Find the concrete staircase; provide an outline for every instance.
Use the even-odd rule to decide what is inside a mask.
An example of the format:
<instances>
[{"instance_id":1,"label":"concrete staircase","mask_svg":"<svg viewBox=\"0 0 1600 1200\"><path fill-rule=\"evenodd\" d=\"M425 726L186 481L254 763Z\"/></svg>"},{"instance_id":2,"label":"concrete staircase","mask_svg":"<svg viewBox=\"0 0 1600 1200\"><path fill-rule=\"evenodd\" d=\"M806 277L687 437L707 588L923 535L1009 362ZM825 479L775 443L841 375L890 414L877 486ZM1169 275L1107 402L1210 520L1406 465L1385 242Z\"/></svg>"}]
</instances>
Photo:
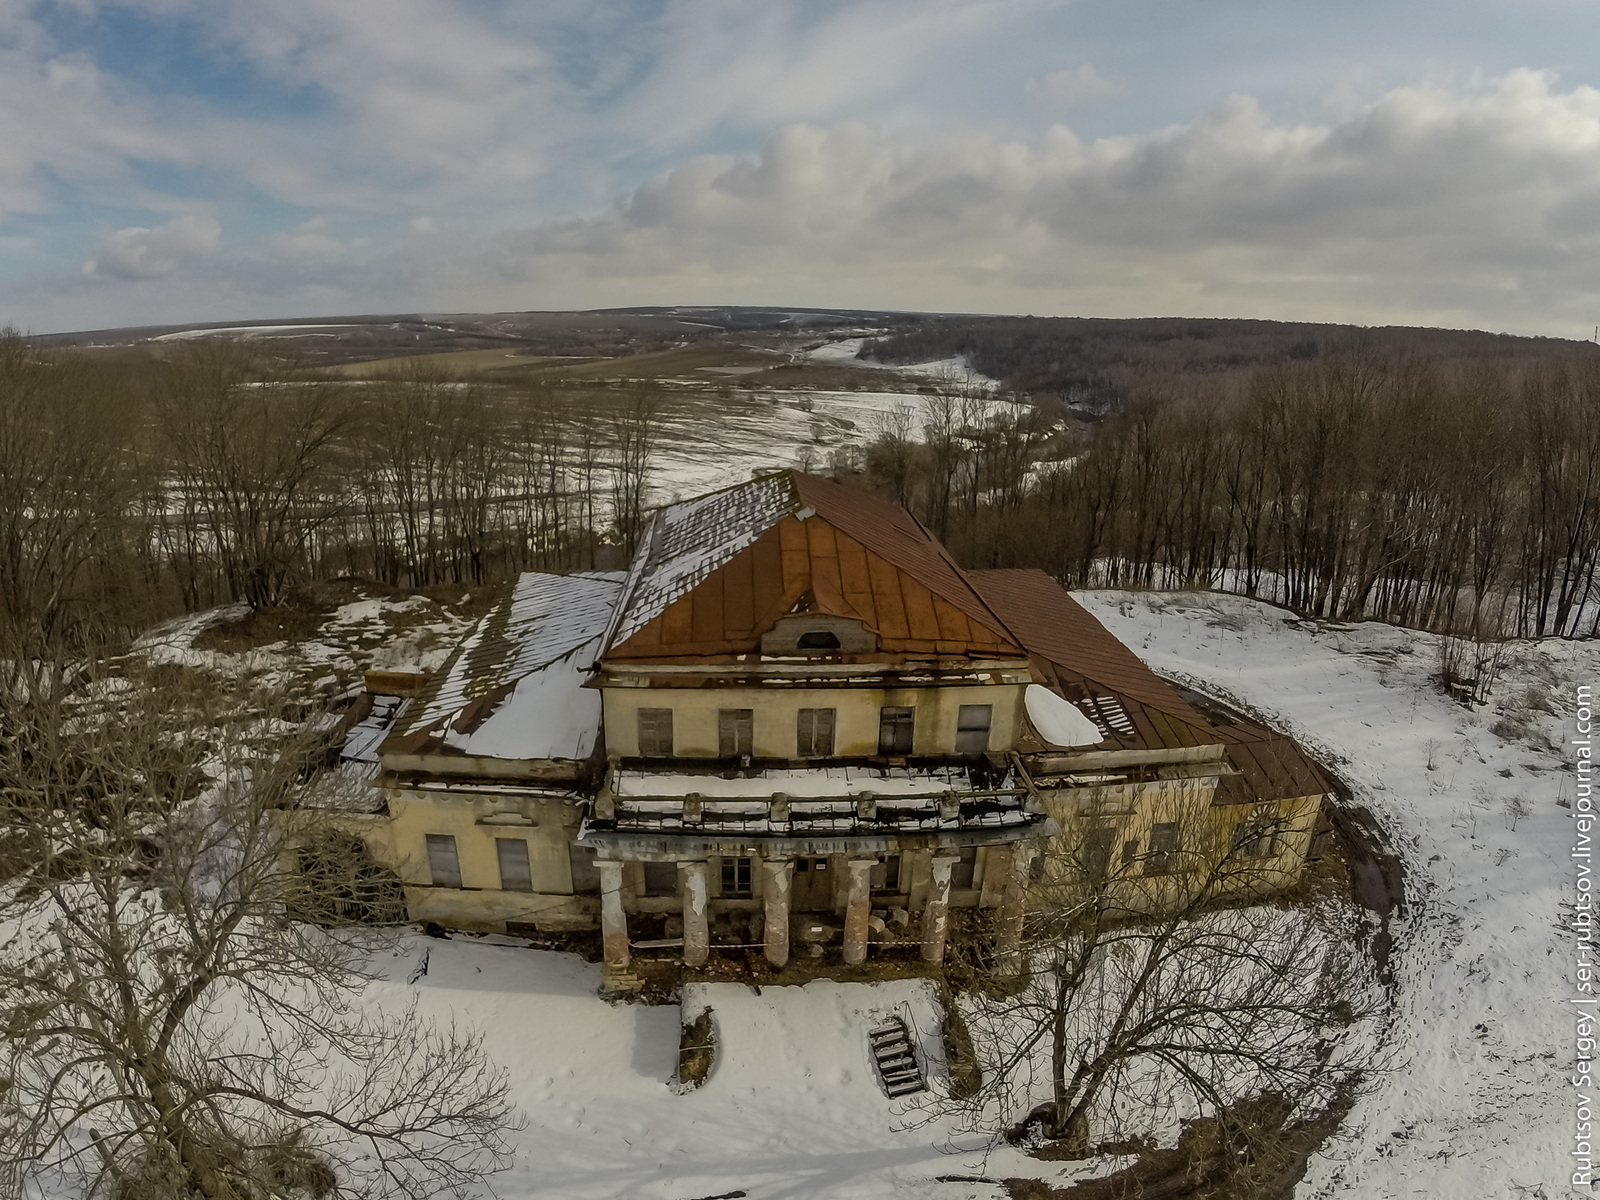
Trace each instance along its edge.
<instances>
[{"instance_id":1,"label":"concrete staircase","mask_svg":"<svg viewBox=\"0 0 1600 1200\"><path fill-rule=\"evenodd\" d=\"M882 1085L887 1095L893 1098L924 1091L926 1086L906 1022L901 1017L890 1015L869 1031L869 1047Z\"/></svg>"}]
</instances>

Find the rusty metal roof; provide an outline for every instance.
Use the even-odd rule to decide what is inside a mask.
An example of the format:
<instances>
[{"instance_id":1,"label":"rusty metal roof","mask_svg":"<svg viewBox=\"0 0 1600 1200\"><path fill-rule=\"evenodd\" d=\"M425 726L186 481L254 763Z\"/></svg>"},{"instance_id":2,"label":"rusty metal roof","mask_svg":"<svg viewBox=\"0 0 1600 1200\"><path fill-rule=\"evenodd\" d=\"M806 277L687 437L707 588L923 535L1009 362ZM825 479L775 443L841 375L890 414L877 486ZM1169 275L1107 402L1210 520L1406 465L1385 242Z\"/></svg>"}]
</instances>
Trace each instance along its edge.
<instances>
[{"instance_id":1,"label":"rusty metal roof","mask_svg":"<svg viewBox=\"0 0 1600 1200\"><path fill-rule=\"evenodd\" d=\"M1054 689L1085 712L1105 734L1104 748L1179 747L1217 743L1208 721L1075 600L1050 576L1036 568L971 571L967 576L1031 654L1036 667Z\"/></svg>"},{"instance_id":2,"label":"rusty metal roof","mask_svg":"<svg viewBox=\"0 0 1600 1200\"><path fill-rule=\"evenodd\" d=\"M877 635L881 652L933 656L1025 657L1023 649L934 538L902 508L814 476L785 472L660 510L630 571L627 594L605 655L606 659L670 659L745 654L758 650L760 636L791 612L813 612L857 620Z\"/></svg>"},{"instance_id":3,"label":"rusty metal roof","mask_svg":"<svg viewBox=\"0 0 1600 1200\"><path fill-rule=\"evenodd\" d=\"M610 620L623 585L620 573L592 573L564 576L532 572L521 574L510 594L479 621L408 710L396 733L404 739L458 720L472 706L477 720L487 718L495 701L508 695L517 681L569 658L585 644L597 641Z\"/></svg>"}]
</instances>

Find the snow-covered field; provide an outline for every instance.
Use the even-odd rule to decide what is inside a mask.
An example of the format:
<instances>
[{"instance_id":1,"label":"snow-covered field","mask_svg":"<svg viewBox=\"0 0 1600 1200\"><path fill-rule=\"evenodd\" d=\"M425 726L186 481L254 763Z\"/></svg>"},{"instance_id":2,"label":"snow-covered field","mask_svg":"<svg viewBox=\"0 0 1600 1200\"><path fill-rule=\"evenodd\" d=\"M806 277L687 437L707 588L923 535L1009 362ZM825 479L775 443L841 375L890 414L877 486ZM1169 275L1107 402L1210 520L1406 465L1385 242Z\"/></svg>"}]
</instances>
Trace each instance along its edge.
<instances>
[{"instance_id":1,"label":"snow-covered field","mask_svg":"<svg viewBox=\"0 0 1600 1200\"><path fill-rule=\"evenodd\" d=\"M651 467L652 503L666 503L745 481L755 474L797 466L806 452L816 468L825 468L830 454L840 449L862 447L874 439L899 409L909 416L911 436L919 439L930 396L913 392L793 389L720 400L706 395L694 407L668 411ZM1017 408L1007 401L991 397L978 400L984 419Z\"/></svg>"},{"instance_id":2,"label":"snow-covered field","mask_svg":"<svg viewBox=\"0 0 1600 1200\"><path fill-rule=\"evenodd\" d=\"M1563 1080L1572 1051L1568 942L1556 927L1572 834L1559 742L1571 733L1539 704L1569 713L1572 684L1600 679L1600 644L1548 642L1521 648L1496 695L1518 707L1534 702L1519 742L1490 732L1504 716L1494 707L1472 713L1438 694L1429 679L1436 666L1432 638L1380 625L1318 626L1238 596L1088 593L1079 596L1158 670L1258 709L1333 764L1384 826L1407 868L1408 913L1394 923L1398 1021L1394 1069L1356 1106L1343 1134L1313 1160L1300 1197L1553 1196L1568 1173L1571 1092ZM487 1029L490 1050L510 1071L529 1126L516 1136L517 1163L495 1186L501 1197L707 1197L742 1190L754 1200L848 1197L1001 1197L998 1184L936 1180L938 1176L1027 1176L1065 1183L1084 1169L1030 1160L1005 1147L984 1159L972 1143L951 1147L947 1124L922 1125L880 1092L865 1050L868 1014L907 1005L937 1074L936 1000L922 983L811 984L802 989L714 985L691 989L686 1006L714 1008L720 1041L716 1069L702 1089L678 1096L669 1088L678 1037L678 1009L611 1006L595 998L599 969L567 956L460 938L407 943L374 999L397 1004L412 996L432 1014ZM1523 795L1532 810L1512 827L1506 799ZM414 986L404 982L425 947L430 969Z\"/></svg>"},{"instance_id":3,"label":"snow-covered field","mask_svg":"<svg viewBox=\"0 0 1600 1200\"><path fill-rule=\"evenodd\" d=\"M1557 926L1573 874L1571 803L1570 746L1576 684L1600 682L1600 644L1547 641L1520 647L1489 707L1473 713L1439 694L1429 678L1438 665L1433 638L1382 625L1316 626L1254 601L1222 595L1154 596L1102 592L1080 594L1094 613L1159 671L1252 705L1336 767L1385 828L1405 864L1408 913L1394 927L1398 1014L1395 1069L1352 1113L1343 1136L1313 1161L1300 1197L1553 1197L1567 1188L1575 1095L1567 1083L1574 1047L1572 939ZM1503 706L1530 710L1524 740L1509 741L1490 730L1504 719ZM1521 795L1530 813L1513 822L1506 802Z\"/></svg>"}]
</instances>

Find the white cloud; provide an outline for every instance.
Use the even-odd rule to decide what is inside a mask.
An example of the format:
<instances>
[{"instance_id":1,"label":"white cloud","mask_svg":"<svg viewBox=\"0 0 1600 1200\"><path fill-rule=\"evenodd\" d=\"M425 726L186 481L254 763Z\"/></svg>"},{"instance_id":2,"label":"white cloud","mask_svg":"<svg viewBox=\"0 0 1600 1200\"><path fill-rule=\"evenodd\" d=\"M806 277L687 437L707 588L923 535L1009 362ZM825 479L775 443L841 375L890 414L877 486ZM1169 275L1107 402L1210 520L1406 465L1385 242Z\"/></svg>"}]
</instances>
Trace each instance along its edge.
<instances>
[{"instance_id":1,"label":"white cloud","mask_svg":"<svg viewBox=\"0 0 1600 1200\"><path fill-rule=\"evenodd\" d=\"M1054 72L1028 82L1025 87L1026 94L1035 108L1047 114L1059 115L1093 101L1117 95L1122 90L1116 83L1099 73L1091 63Z\"/></svg>"},{"instance_id":2,"label":"white cloud","mask_svg":"<svg viewBox=\"0 0 1600 1200\"><path fill-rule=\"evenodd\" d=\"M219 222L211 216L188 214L177 217L160 228L129 227L115 232L96 249L94 256L83 264L83 274L90 279L145 280L169 274L181 266L212 254L219 246L221 230Z\"/></svg>"}]
</instances>

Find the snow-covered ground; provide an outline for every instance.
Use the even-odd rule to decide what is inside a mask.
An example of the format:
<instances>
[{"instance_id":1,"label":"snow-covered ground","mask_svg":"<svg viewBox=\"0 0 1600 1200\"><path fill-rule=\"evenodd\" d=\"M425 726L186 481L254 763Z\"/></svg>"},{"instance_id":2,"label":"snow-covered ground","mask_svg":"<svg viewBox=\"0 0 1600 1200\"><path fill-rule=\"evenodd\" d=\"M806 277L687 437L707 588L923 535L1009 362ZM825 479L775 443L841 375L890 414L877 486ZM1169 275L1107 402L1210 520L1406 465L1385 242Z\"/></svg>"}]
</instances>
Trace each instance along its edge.
<instances>
[{"instance_id":1,"label":"snow-covered ground","mask_svg":"<svg viewBox=\"0 0 1600 1200\"><path fill-rule=\"evenodd\" d=\"M649 478L652 503L666 503L745 481L755 474L797 466L806 453L817 468L826 467L830 454L841 449L865 447L903 410L912 437L919 439L932 396L910 392L794 389L719 400L704 396L694 407L670 410L664 419ZM1017 408L1008 402L989 396L978 401L984 419Z\"/></svg>"},{"instance_id":2,"label":"snow-covered ground","mask_svg":"<svg viewBox=\"0 0 1600 1200\"><path fill-rule=\"evenodd\" d=\"M1398 1020L1394 1069L1356 1106L1343 1134L1314 1159L1298 1196L1421 1197L1553 1196L1566 1176L1571 1092L1563 1080L1572 1052L1568 941L1558 930L1558 899L1569 872L1571 783L1561 784L1563 723L1540 706L1569 712L1573 683L1600 678L1600 644L1547 642L1520 648L1496 695L1524 714L1518 741L1490 732L1506 716L1494 706L1472 713L1435 691L1433 639L1383 625L1317 626L1260 603L1232 596L1089 592L1079 598L1158 670L1257 709L1333 764L1386 829L1407 870L1408 913L1394 922ZM870 1013L907 1007L938 1080L937 1002L924 983L904 982L753 989L731 984L690 988L685 1009L714 1008L720 1046L714 1073L702 1089L678 1096L669 1086L678 1038L679 1009L611 1006L595 998L599 969L566 956L464 938L408 942L374 998L391 1004L413 997L430 1013L487 1029L491 1053L510 1070L529 1126L516 1136L516 1166L495 1185L501 1197L703 1197L743 1190L752 1198L1001 1197L998 1184L936 1181L938 1176L1033 1177L1064 1183L1086 1168L1031 1160L1006 1147L984 1159L971 1142L951 1153L949 1125L919 1123L880 1092L865 1049ZM1525 796L1531 811L1512 827L1507 798ZM425 947L430 969L415 986L403 983Z\"/></svg>"},{"instance_id":3,"label":"snow-covered ground","mask_svg":"<svg viewBox=\"0 0 1600 1200\"><path fill-rule=\"evenodd\" d=\"M680 1008L607 1004L596 997L600 969L571 956L463 938L409 940L374 989L375 1001L398 1006L413 1000L437 1021L469 1022L486 1031L487 1051L509 1070L529 1125L515 1137L515 1165L494 1183L502 1200L528 1198L680 1200L745 1192L754 1200L880 1200L891 1197L963 1200L1004 1196L997 1185L936 1181L937 1175L1030 1175L1066 1180L1084 1175L1084 1166L1035 1162L1009 1147L989 1155L946 1153L947 1128L921 1124L917 1111L884 1095L867 1052L867 1029L886 1013L909 1015L923 1060L942 1070L937 999L923 980L754 989L740 984L709 984L686 989L684 1012L691 1017L711 1007L718 1045L713 1073L699 1089L677 1094L671 1086L679 1040ZM405 982L426 950L428 972L413 985Z\"/></svg>"},{"instance_id":4,"label":"snow-covered ground","mask_svg":"<svg viewBox=\"0 0 1600 1200\"><path fill-rule=\"evenodd\" d=\"M1573 941L1559 928L1561 899L1571 891L1573 831L1570 769L1576 684L1600 684L1600 643L1548 641L1520 646L1489 707L1473 712L1442 696L1430 681L1438 661L1433 638L1378 624L1315 626L1264 604L1223 595L1157 596L1096 591L1078 596L1157 670L1251 705L1336 767L1384 827L1405 864L1408 913L1394 924L1398 1019L1394 1069L1352 1113L1343 1136L1316 1158L1297 1196L1552 1197L1566 1191L1574 1129L1573 1092L1566 1082L1574 1052ZM1507 804L1520 795L1528 802L1529 815L1513 820ZM1491 729L1520 723L1526 731L1511 741Z\"/></svg>"},{"instance_id":5,"label":"snow-covered ground","mask_svg":"<svg viewBox=\"0 0 1600 1200\"><path fill-rule=\"evenodd\" d=\"M965 358L960 356L914 364L895 364L857 357L866 338L855 337L824 344L806 353L807 357L816 362L843 363L869 369L892 370L903 374L918 375L948 383L990 390L1001 388L1001 382L973 370Z\"/></svg>"}]
</instances>

